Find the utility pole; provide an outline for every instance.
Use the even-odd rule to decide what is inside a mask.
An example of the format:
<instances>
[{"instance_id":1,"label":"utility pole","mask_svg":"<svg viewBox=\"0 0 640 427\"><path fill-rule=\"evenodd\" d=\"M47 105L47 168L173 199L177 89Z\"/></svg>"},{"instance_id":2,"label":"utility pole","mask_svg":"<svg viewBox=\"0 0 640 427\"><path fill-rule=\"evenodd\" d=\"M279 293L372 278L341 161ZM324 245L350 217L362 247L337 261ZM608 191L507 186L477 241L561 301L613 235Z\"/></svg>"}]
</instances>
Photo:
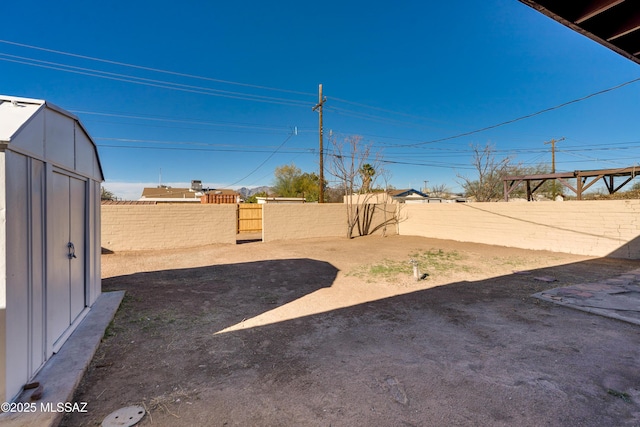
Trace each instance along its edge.
<instances>
[{"instance_id":1,"label":"utility pole","mask_svg":"<svg viewBox=\"0 0 640 427\"><path fill-rule=\"evenodd\" d=\"M318 104L312 108L313 112L317 110L319 114L319 182L319 203L324 203L324 171L323 160L324 156L323 145L323 105L326 101L326 97L323 97L322 84L319 84L319 93Z\"/></svg>"},{"instance_id":2,"label":"utility pole","mask_svg":"<svg viewBox=\"0 0 640 427\"><path fill-rule=\"evenodd\" d=\"M555 144L564 140L565 140L565 137L563 137L558 140L552 139L549 141L543 143L546 144L544 145L551 144L552 152L552 171L550 171L554 174L556 173L555 160ZM555 200L556 194L556 181L554 177L552 188L552 195Z\"/></svg>"},{"instance_id":3,"label":"utility pole","mask_svg":"<svg viewBox=\"0 0 640 427\"><path fill-rule=\"evenodd\" d=\"M552 150L552 173L555 173L555 144L564 140L565 140L565 137L563 137L558 140L553 139L544 143L545 145L547 144L551 144Z\"/></svg>"}]
</instances>

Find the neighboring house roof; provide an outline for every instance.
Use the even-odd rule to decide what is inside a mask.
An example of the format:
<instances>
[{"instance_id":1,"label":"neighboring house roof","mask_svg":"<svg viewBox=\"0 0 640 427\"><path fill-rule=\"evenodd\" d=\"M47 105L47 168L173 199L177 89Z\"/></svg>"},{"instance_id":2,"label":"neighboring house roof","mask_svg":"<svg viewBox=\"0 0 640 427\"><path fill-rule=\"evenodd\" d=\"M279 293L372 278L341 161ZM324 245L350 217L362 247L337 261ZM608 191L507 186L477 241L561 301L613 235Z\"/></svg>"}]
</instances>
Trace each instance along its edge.
<instances>
[{"instance_id":1,"label":"neighboring house roof","mask_svg":"<svg viewBox=\"0 0 640 427\"><path fill-rule=\"evenodd\" d=\"M157 186L159 187L148 188L144 188L141 196L140 201L153 201L176 202L201 202L201 197L205 194L217 194L239 196L239 195L235 190L223 189L219 190L213 189L198 191L188 188L175 188L167 186Z\"/></svg>"},{"instance_id":2,"label":"neighboring house roof","mask_svg":"<svg viewBox=\"0 0 640 427\"><path fill-rule=\"evenodd\" d=\"M258 204L277 203L306 203L305 198L291 197L256 197Z\"/></svg>"},{"instance_id":3,"label":"neighboring house roof","mask_svg":"<svg viewBox=\"0 0 640 427\"><path fill-rule=\"evenodd\" d=\"M158 203L154 201L138 201L110 200L102 200L101 203L103 205L154 205Z\"/></svg>"},{"instance_id":4,"label":"neighboring house roof","mask_svg":"<svg viewBox=\"0 0 640 427\"><path fill-rule=\"evenodd\" d=\"M232 195L236 195L236 196L240 195L239 193L233 190L227 189L211 189L206 191L207 194L213 194Z\"/></svg>"},{"instance_id":5,"label":"neighboring house roof","mask_svg":"<svg viewBox=\"0 0 640 427\"><path fill-rule=\"evenodd\" d=\"M144 188L142 194L141 199L160 198L164 199L171 198L176 198L183 199L187 198L196 199L199 201L199 197L204 193L197 193L193 191L188 188L175 188L164 186L160 186L153 188Z\"/></svg>"},{"instance_id":6,"label":"neighboring house roof","mask_svg":"<svg viewBox=\"0 0 640 427\"><path fill-rule=\"evenodd\" d=\"M409 197L414 198L426 198L430 197L426 194L417 190L413 189L400 189L398 190L393 190L389 191L389 195L394 198L405 198Z\"/></svg>"}]
</instances>

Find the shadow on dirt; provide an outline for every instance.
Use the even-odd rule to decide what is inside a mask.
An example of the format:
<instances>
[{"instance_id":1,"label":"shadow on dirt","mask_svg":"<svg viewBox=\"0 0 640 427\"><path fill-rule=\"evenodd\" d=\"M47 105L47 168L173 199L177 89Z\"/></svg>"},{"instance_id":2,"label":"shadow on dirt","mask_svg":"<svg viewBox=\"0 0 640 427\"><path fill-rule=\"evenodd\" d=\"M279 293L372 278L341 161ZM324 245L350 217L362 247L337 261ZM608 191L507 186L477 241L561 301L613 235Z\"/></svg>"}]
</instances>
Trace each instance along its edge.
<instances>
[{"instance_id":1,"label":"shadow on dirt","mask_svg":"<svg viewBox=\"0 0 640 427\"><path fill-rule=\"evenodd\" d=\"M227 333L210 344L232 352L233 357L213 355L213 366L227 363L229 377L240 379L240 384L224 380L225 392L247 405L257 396L244 392L259 383L259 399L268 399L274 406L285 402L269 400L283 388L294 390L295 400L291 405L303 412L309 409L328 425L434 425L472 425L633 425L640 408L640 391L637 387L637 362L640 358L640 337L637 326L540 301L530 296L542 289L607 278L637 267L637 263L600 259L471 282L461 282L383 299L275 324ZM280 421L262 412L268 424ZM220 378L221 372L214 368L211 372L212 378ZM238 414L228 414L226 421L237 421ZM552 282L540 281L540 277L556 279ZM243 422L251 423L254 419L242 417ZM229 347L230 343L242 344L236 348Z\"/></svg>"},{"instance_id":2,"label":"shadow on dirt","mask_svg":"<svg viewBox=\"0 0 640 427\"><path fill-rule=\"evenodd\" d=\"M339 270L327 262L308 259L284 259L209 266L205 267L137 273L129 275L103 279L103 290L125 290L131 303L137 306L136 315L141 318L160 318L164 315L173 318L193 317L207 320L211 327L221 329L288 303L322 288L331 287Z\"/></svg>"},{"instance_id":3,"label":"shadow on dirt","mask_svg":"<svg viewBox=\"0 0 640 427\"><path fill-rule=\"evenodd\" d=\"M263 326L215 335L218 331L332 285L339 271L329 263L307 259L289 259L132 274L103 280L104 291L122 289L128 293L75 399L94 403L95 422L119 405L147 402L155 424L171 425L177 415L183 425L206 425L213 413L219 425L630 425L640 411L636 361L640 360L640 337L637 326L561 307L532 298L532 294L549 288L604 279L637 268L637 262L599 259L470 282L459 282ZM62 425L80 425L88 420L74 413ZM555 282L535 280L538 276L551 277Z\"/></svg>"}]
</instances>

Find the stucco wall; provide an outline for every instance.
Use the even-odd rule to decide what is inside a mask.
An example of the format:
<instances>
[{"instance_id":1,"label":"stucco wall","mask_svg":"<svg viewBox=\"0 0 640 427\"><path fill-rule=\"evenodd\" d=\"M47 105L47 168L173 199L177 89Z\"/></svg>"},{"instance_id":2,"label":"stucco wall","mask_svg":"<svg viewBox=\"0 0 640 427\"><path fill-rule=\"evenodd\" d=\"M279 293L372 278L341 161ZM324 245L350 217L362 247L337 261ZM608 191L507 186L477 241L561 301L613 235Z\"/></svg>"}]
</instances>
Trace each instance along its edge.
<instances>
[{"instance_id":1,"label":"stucco wall","mask_svg":"<svg viewBox=\"0 0 640 427\"><path fill-rule=\"evenodd\" d=\"M346 227L345 206L341 204L263 204L263 241L285 240L292 239L326 237L346 237Z\"/></svg>"},{"instance_id":2,"label":"stucco wall","mask_svg":"<svg viewBox=\"0 0 640 427\"><path fill-rule=\"evenodd\" d=\"M400 235L413 235L470 242L598 256L608 256L636 259L640 258L640 233L638 217L640 213L640 200L613 200L605 201L536 202L510 203L478 203L407 205L402 207L399 231Z\"/></svg>"},{"instance_id":3,"label":"stucco wall","mask_svg":"<svg viewBox=\"0 0 640 427\"><path fill-rule=\"evenodd\" d=\"M263 209L263 241L327 237L346 237L347 227L346 205L342 204L264 204ZM382 205L378 205L373 213L370 229L372 230L381 224L384 220ZM387 225L386 234L396 234L396 223ZM396 207L390 204L387 208L388 215L387 219L391 218ZM377 229L376 234L382 233L382 229Z\"/></svg>"},{"instance_id":4,"label":"stucco wall","mask_svg":"<svg viewBox=\"0 0 640 427\"><path fill-rule=\"evenodd\" d=\"M537 249L588 255L640 259L640 230L639 226L640 200L606 201L430 204L399 204L401 221L398 226L389 223L386 234L412 235L532 249ZM102 246L113 251L188 247L219 243L236 243L236 205L209 205L159 204L155 205L102 205ZM346 236L346 206L342 204L264 204L263 209L263 241ZM372 228L383 221L382 210L376 209L372 223Z\"/></svg>"},{"instance_id":5,"label":"stucco wall","mask_svg":"<svg viewBox=\"0 0 640 427\"><path fill-rule=\"evenodd\" d=\"M102 247L114 251L160 249L191 247L219 243L236 243L236 205L206 204L158 204L156 205L102 205Z\"/></svg>"}]
</instances>

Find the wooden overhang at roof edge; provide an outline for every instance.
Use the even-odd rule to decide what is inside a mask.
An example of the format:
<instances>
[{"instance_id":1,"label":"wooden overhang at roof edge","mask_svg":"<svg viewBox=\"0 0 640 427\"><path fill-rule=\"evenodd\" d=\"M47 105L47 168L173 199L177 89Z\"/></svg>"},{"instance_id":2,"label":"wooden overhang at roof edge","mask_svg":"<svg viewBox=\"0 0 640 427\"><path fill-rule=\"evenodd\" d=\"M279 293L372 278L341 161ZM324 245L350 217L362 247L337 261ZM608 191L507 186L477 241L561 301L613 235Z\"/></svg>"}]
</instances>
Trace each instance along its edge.
<instances>
[{"instance_id":1,"label":"wooden overhang at roof edge","mask_svg":"<svg viewBox=\"0 0 640 427\"><path fill-rule=\"evenodd\" d=\"M582 200L582 194L600 179L603 179L610 195L615 193L628 183L640 173L640 167L634 167L611 169L580 171L558 173L503 177L504 195L504 200L508 201L509 195L524 181L527 187L527 200L531 201L536 190L546 181L551 179L559 181L562 185L575 193L578 200ZM615 186L614 177L628 177L620 184ZM576 187L572 186L566 179L576 179ZM535 188L531 188L531 183L535 183ZM587 178L593 178L590 182Z\"/></svg>"},{"instance_id":2,"label":"wooden overhang at roof edge","mask_svg":"<svg viewBox=\"0 0 640 427\"><path fill-rule=\"evenodd\" d=\"M640 0L581 0L569 1L547 0L518 0L523 3L579 33L605 46L640 65Z\"/></svg>"}]
</instances>

